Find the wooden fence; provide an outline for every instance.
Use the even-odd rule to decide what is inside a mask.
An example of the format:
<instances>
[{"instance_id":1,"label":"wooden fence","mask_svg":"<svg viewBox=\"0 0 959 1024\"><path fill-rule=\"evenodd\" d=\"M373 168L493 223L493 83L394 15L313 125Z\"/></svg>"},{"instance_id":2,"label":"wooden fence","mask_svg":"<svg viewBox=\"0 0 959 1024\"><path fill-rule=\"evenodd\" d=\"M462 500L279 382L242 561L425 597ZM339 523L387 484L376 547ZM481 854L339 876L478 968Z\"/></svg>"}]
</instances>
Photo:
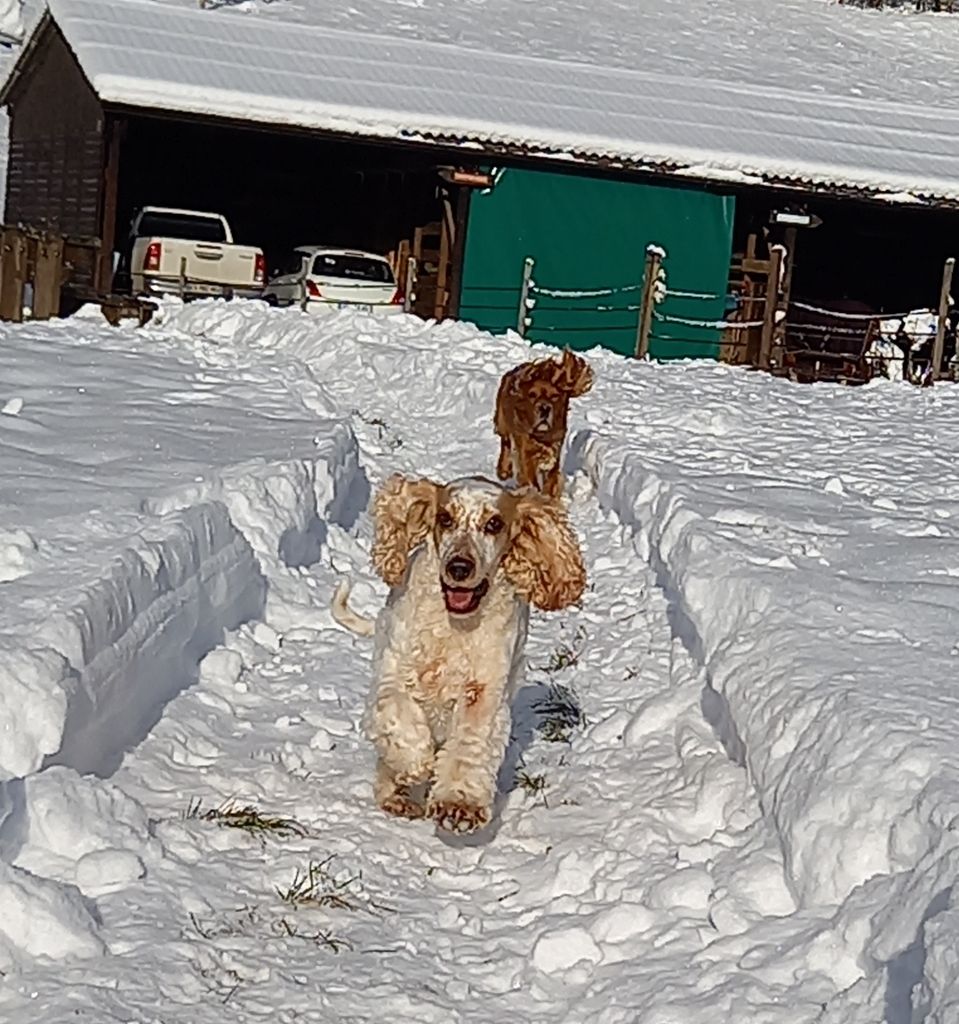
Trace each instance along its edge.
<instances>
[{"instance_id":1,"label":"wooden fence","mask_svg":"<svg viewBox=\"0 0 959 1024\"><path fill-rule=\"evenodd\" d=\"M26 319L41 320L71 312L87 301L99 304L108 322L115 323L125 316L134 316L142 323L148 322L155 308L155 304L128 297L100 293L94 286L100 243L98 239L71 238L48 232L36 231L18 225L0 227L0 320L19 323Z\"/></svg>"}]
</instances>

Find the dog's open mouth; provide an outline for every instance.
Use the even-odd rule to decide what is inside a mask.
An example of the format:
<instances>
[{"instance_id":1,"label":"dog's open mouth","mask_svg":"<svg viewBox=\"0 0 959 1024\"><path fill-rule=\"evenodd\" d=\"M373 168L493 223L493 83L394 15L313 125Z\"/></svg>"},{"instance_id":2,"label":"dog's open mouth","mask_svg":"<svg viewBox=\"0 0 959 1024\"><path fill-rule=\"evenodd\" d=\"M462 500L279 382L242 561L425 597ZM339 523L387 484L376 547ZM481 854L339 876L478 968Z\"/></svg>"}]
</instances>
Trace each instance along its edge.
<instances>
[{"instance_id":1,"label":"dog's open mouth","mask_svg":"<svg viewBox=\"0 0 959 1024\"><path fill-rule=\"evenodd\" d=\"M450 586L443 581L442 587L446 608L449 613L457 615L465 615L474 612L479 606L489 587L488 580L483 580L479 585L473 588L459 588Z\"/></svg>"}]
</instances>

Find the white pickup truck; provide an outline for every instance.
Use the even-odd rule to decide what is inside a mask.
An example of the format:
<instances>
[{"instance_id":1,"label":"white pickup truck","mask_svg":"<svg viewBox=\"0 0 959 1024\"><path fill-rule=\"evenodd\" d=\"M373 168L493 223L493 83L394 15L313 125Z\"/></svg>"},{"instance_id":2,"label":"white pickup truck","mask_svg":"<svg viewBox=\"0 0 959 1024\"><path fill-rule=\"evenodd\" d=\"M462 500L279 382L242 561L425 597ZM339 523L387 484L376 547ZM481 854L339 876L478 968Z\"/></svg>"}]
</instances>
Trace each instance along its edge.
<instances>
[{"instance_id":1,"label":"white pickup truck","mask_svg":"<svg viewBox=\"0 0 959 1024\"><path fill-rule=\"evenodd\" d=\"M222 215L198 211L148 206L141 209L135 216L117 267L116 286L118 290L130 290L135 295L180 294L185 297L216 296L260 297L265 281L265 256L259 248L235 244L229 224Z\"/></svg>"}]
</instances>

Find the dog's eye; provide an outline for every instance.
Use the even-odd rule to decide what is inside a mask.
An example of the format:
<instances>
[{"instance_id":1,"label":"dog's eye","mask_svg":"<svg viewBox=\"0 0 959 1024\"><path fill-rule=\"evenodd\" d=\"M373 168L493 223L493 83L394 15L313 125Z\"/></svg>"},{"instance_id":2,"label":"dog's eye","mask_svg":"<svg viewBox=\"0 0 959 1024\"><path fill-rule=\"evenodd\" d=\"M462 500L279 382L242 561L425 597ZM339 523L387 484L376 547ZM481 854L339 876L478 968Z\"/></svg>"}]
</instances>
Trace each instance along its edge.
<instances>
[{"instance_id":1,"label":"dog's eye","mask_svg":"<svg viewBox=\"0 0 959 1024\"><path fill-rule=\"evenodd\" d=\"M493 515L486 523L484 527L484 533L491 535L496 535L502 532L505 526L504 520L499 515Z\"/></svg>"},{"instance_id":2,"label":"dog's eye","mask_svg":"<svg viewBox=\"0 0 959 1024\"><path fill-rule=\"evenodd\" d=\"M452 515L446 509L441 509L437 514L437 524L442 529L448 529L452 527L454 522Z\"/></svg>"}]
</instances>

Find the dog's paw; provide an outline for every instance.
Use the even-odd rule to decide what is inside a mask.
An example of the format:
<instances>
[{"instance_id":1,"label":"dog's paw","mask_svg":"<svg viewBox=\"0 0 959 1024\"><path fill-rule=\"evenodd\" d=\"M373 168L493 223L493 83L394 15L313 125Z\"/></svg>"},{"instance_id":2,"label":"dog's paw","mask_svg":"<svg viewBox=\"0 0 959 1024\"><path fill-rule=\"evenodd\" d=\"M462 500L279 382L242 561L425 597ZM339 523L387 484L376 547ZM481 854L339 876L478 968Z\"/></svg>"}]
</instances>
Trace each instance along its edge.
<instances>
[{"instance_id":1,"label":"dog's paw","mask_svg":"<svg viewBox=\"0 0 959 1024\"><path fill-rule=\"evenodd\" d=\"M490 808L455 800L431 801L427 809L427 814L441 828L449 832L465 834L482 829L491 821Z\"/></svg>"},{"instance_id":2,"label":"dog's paw","mask_svg":"<svg viewBox=\"0 0 959 1024\"><path fill-rule=\"evenodd\" d=\"M408 794L396 793L380 802L380 807L386 813L397 817L414 820L424 817L425 810L422 804L412 799Z\"/></svg>"}]
</instances>

